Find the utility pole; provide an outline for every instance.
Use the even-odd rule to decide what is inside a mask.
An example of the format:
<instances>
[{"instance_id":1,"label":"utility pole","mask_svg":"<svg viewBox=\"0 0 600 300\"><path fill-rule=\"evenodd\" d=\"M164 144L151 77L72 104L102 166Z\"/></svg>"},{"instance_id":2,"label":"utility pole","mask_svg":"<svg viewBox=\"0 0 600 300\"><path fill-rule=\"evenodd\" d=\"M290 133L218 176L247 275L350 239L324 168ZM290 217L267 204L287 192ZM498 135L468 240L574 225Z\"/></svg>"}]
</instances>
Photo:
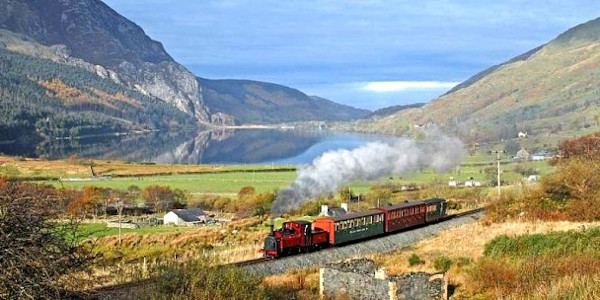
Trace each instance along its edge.
<instances>
[{"instance_id":1,"label":"utility pole","mask_svg":"<svg viewBox=\"0 0 600 300\"><path fill-rule=\"evenodd\" d=\"M506 153L507 152L503 150L504 151L491 151L491 152L496 154L497 166L497 191L499 197L501 194L501 189L500 172L501 174L500 165L500 154Z\"/></svg>"},{"instance_id":2,"label":"utility pole","mask_svg":"<svg viewBox=\"0 0 600 300\"><path fill-rule=\"evenodd\" d=\"M118 242L120 246L122 242L121 232L122 226L121 227L122 221L122 217L123 203L120 198L116 198L116 204L119 216L119 235Z\"/></svg>"}]
</instances>

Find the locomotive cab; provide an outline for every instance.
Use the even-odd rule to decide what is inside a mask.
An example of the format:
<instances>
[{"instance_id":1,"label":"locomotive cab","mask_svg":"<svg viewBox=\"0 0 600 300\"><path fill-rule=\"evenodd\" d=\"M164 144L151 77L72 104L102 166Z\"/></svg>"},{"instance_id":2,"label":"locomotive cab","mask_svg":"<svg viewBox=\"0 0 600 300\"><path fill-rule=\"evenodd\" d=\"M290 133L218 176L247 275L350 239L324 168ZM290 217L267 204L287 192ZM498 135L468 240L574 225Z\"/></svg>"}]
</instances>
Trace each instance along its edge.
<instances>
[{"instance_id":1,"label":"locomotive cab","mask_svg":"<svg viewBox=\"0 0 600 300\"><path fill-rule=\"evenodd\" d=\"M313 231L311 222L299 220L301 221L294 221L284 222L281 228L272 231L270 235L264 240L264 247L261 251L265 257L278 257L284 255L303 252L307 252L321 246L327 241L327 233L323 231Z\"/></svg>"}]
</instances>

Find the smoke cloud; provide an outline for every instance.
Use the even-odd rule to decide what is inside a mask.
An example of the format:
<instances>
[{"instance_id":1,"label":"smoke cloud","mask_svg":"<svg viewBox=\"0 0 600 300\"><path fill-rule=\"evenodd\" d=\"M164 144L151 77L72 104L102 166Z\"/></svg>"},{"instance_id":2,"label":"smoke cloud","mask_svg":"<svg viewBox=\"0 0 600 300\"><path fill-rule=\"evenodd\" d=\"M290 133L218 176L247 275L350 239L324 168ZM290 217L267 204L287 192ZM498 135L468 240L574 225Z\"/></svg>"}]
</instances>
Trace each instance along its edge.
<instances>
[{"instance_id":1,"label":"smoke cloud","mask_svg":"<svg viewBox=\"0 0 600 300\"><path fill-rule=\"evenodd\" d=\"M430 133L422 142L409 139L397 139L390 143L374 142L352 150L338 150L325 152L320 156L313 160L312 164L299 167L297 171L298 176L290 186L279 191L271 210L274 215L284 213L300 207L306 201L314 199L320 195L336 191L341 186L360 180L375 180L385 176L404 175L429 166L439 172L445 171L460 164L464 158L465 152L462 142L456 138L449 137L438 133Z\"/></svg>"}]
</instances>

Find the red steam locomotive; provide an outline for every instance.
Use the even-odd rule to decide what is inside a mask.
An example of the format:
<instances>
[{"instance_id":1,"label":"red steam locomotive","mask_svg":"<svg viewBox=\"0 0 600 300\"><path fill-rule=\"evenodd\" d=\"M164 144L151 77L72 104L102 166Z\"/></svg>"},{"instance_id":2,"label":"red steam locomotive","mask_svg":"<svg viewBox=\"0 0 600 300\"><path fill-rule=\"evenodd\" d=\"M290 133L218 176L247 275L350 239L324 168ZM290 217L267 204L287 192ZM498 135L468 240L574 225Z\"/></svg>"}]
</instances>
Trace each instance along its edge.
<instances>
[{"instance_id":1,"label":"red steam locomotive","mask_svg":"<svg viewBox=\"0 0 600 300\"><path fill-rule=\"evenodd\" d=\"M374 208L364 212L349 213L339 216L318 218L313 223L306 221L296 221L284 222L281 228L276 230L271 229L271 233L265 238L264 247L261 251L265 257L274 258L297 253L313 251L330 246L343 244L369 238L436 221L445 216L447 208L446 200L438 198L424 200Z\"/></svg>"}]
</instances>

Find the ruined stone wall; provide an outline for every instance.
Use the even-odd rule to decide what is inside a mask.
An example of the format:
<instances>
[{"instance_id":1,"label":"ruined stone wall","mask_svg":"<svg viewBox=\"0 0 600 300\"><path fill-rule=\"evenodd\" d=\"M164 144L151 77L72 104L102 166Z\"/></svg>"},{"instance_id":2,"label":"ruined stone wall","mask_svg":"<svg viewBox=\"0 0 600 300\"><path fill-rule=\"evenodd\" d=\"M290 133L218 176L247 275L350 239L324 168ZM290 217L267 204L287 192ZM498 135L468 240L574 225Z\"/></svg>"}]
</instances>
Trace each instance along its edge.
<instances>
[{"instance_id":1,"label":"ruined stone wall","mask_svg":"<svg viewBox=\"0 0 600 300\"><path fill-rule=\"evenodd\" d=\"M343 296L353 299L386 300L401 300L405 299L416 300L435 300L447 298L447 281L443 273L431 274L422 272L405 274L396 276L387 277L382 270L378 270L374 262L366 259L357 260L330 265L320 269L320 292L322 296L333 298Z\"/></svg>"},{"instance_id":2,"label":"ruined stone wall","mask_svg":"<svg viewBox=\"0 0 600 300\"><path fill-rule=\"evenodd\" d=\"M320 271L320 277L323 296L334 299L340 297L351 299L385 300L390 299L389 293L390 289L388 280L383 280L372 277L354 273L344 272L335 269L323 268Z\"/></svg>"},{"instance_id":3,"label":"ruined stone wall","mask_svg":"<svg viewBox=\"0 0 600 300\"><path fill-rule=\"evenodd\" d=\"M438 300L447 299L447 282L443 273L433 274L423 272L409 273L397 276L389 277L390 282L394 283L396 290L391 292L396 296L394 299L402 300L406 299L415 300Z\"/></svg>"}]
</instances>

